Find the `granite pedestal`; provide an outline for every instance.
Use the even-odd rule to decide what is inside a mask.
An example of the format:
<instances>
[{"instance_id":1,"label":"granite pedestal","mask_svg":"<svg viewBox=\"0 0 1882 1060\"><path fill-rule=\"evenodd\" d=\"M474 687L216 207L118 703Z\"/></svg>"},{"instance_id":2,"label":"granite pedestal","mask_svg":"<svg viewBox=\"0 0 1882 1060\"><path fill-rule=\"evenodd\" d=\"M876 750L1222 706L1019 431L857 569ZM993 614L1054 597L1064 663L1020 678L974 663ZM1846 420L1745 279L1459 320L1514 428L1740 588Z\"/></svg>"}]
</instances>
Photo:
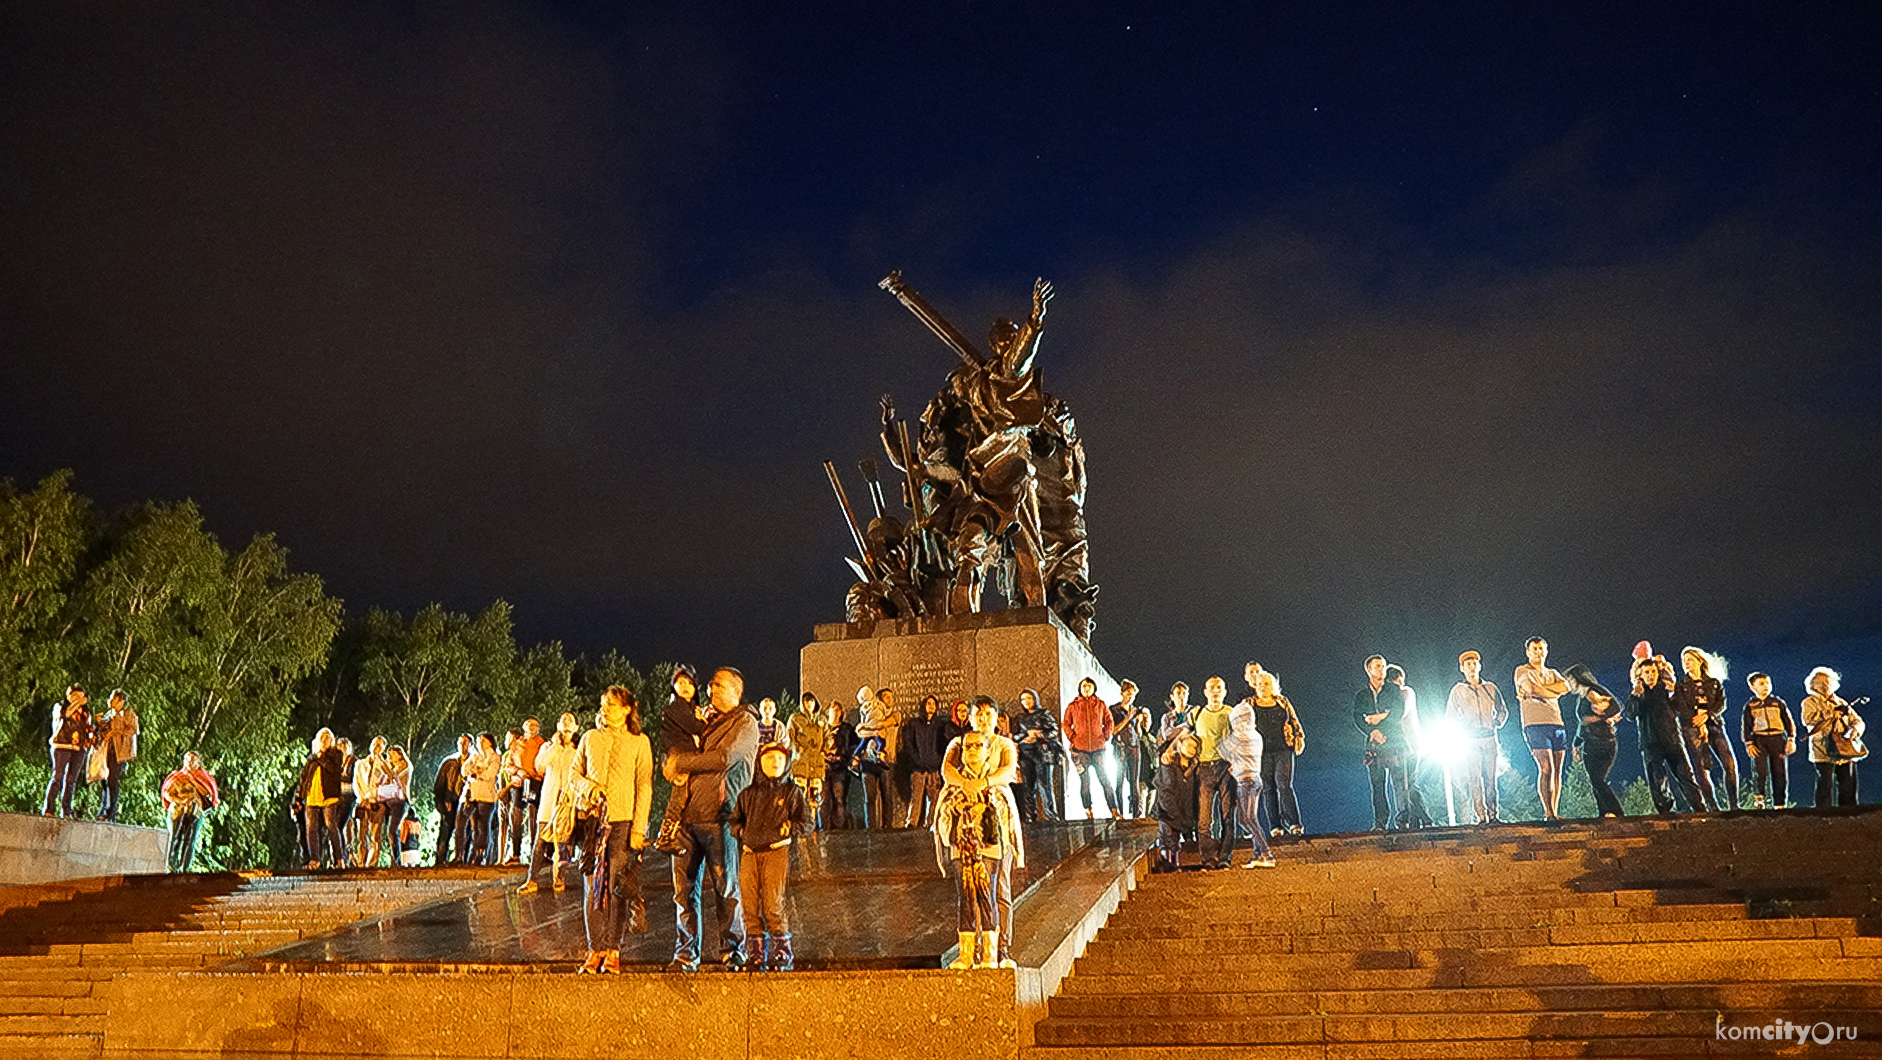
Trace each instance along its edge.
<instances>
[{"instance_id":1,"label":"granite pedestal","mask_svg":"<svg viewBox=\"0 0 1882 1060\"><path fill-rule=\"evenodd\" d=\"M1099 696L1112 703L1118 700L1117 683L1085 643L1067 629L1047 608L1037 607L926 619L824 624L815 627L813 641L801 650L800 689L852 708L858 688L887 686L895 690L898 705L911 708L933 693L945 703L979 694L992 696L1006 711L1014 708L1023 689L1034 688L1051 708L1060 709L1078 695L1078 683L1087 676L1097 683Z\"/></svg>"}]
</instances>

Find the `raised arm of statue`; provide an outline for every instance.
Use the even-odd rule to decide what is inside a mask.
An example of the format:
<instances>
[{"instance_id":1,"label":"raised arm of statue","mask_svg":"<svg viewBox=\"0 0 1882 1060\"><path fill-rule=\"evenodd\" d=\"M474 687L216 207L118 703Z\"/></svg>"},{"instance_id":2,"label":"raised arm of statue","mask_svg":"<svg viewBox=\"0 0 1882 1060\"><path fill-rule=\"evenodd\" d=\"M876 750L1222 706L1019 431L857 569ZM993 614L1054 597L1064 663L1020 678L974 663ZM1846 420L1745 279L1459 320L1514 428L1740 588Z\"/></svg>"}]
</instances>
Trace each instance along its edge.
<instances>
[{"instance_id":1,"label":"raised arm of statue","mask_svg":"<svg viewBox=\"0 0 1882 1060\"><path fill-rule=\"evenodd\" d=\"M986 358L963 334L931 307L915 292L903 284L899 270L892 272L879 283L879 287L893 295L945 343L970 365L977 368L985 364Z\"/></svg>"}]
</instances>

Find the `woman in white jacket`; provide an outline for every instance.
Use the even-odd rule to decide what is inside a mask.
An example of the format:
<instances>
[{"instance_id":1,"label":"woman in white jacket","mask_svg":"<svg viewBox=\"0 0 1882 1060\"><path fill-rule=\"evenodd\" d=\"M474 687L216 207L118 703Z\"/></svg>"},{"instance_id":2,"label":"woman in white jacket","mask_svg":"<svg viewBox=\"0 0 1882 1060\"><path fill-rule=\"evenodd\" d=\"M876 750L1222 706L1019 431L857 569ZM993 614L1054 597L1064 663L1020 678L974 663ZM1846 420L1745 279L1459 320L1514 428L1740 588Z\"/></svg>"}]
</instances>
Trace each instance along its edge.
<instances>
[{"instance_id":1,"label":"woman in white jacket","mask_svg":"<svg viewBox=\"0 0 1882 1060\"><path fill-rule=\"evenodd\" d=\"M467 865L494 864L496 859L492 836L501 763L494 736L489 732L478 734L475 751L464 765L462 779L464 805L468 806L472 827L472 837Z\"/></svg>"},{"instance_id":2,"label":"woman in white jacket","mask_svg":"<svg viewBox=\"0 0 1882 1060\"><path fill-rule=\"evenodd\" d=\"M577 793L571 779L578 751L577 736L579 724L574 713L563 713L552 737L539 748L533 766L542 777L538 814L538 841L532 851L528 878L519 889L520 894L534 893L539 889L535 879L546 851L551 854L552 884L554 891L565 890L562 872L564 846L570 843L576 816Z\"/></svg>"},{"instance_id":3,"label":"woman in white jacket","mask_svg":"<svg viewBox=\"0 0 1882 1060\"><path fill-rule=\"evenodd\" d=\"M1816 667L1805 680L1809 694L1801 703L1801 720L1809 732L1809 756L1817 772L1814 806L1831 806L1833 796L1837 805L1849 806L1857 803L1858 780L1856 763L1868 753L1862 739L1866 725L1854 708L1864 699L1851 703L1837 695L1841 679L1837 672L1827 667Z\"/></svg>"}]
</instances>

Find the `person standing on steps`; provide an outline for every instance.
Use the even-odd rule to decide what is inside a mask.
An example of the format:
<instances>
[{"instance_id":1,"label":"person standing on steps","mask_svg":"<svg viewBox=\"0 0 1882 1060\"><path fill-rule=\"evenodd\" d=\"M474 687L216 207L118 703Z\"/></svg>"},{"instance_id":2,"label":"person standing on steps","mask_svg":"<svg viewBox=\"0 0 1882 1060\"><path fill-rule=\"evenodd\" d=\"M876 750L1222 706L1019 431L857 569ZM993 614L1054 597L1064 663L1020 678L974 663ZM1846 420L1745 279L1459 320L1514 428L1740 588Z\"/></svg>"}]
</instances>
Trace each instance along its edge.
<instances>
[{"instance_id":1,"label":"person standing on steps","mask_svg":"<svg viewBox=\"0 0 1882 1060\"><path fill-rule=\"evenodd\" d=\"M1858 789L1857 762L1868 754L1862 738L1867 726L1854 707L1867 699L1848 702L1837 695L1842 679L1837 672L1827 667L1817 667L1810 672L1806 680L1807 695L1801 706L1802 722L1810 733L1810 758L1817 771L1814 806L1822 807L1834 805L1856 806Z\"/></svg>"},{"instance_id":2,"label":"person standing on steps","mask_svg":"<svg viewBox=\"0 0 1882 1060\"><path fill-rule=\"evenodd\" d=\"M1681 664L1684 674L1674 685L1674 703L1686 726L1689 757L1699 786L1711 809L1725 812L1738 809L1739 788L1736 755L1729 738L1725 717L1727 702L1722 682L1727 675L1726 660L1700 648L1688 646L1681 650ZM1711 774L1715 760L1722 770L1724 782L1722 795Z\"/></svg>"},{"instance_id":3,"label":"person standing on steps","mask_svg":"<svg viewBox=\"0 0 1882 1060\"><path fill-rule=\"evenodd\" d=\"M166 777L161 788L161 795L170 829L167 870L172 873L188 873L191 869L202 816L219 803L217 781L205 768L197 752L191 751L184 754L180 768Z\"/></svg>"},{"instance_id":4,"label":"person standing on steps","mask_svg":"<svg viewBox=\"0 0 1882 1060\"><path fill-rule=\"evenodd\" d=\"M1111 706L1114 736L1114 747L1119 761L1115 784L1108 797L1114 816L1125 818L1146 816L1144 794L1146 774L1144 766L1145 743L1149 740L1150 714L1148 707L1137 703L1138 686L1128 678L1119 682L1120 702Z\"/></svg>"},{"instance_id":5,"label":"person standing on steps","mask_svg":"<svg viewBox=\"0 0 1882 1060\"><path fill-rule=\"evenodd\" d=\"M327 869L347 868L339 816L341 781L345 771L342 754L330 729L322 727L314 737L309 758L302 768L295 793L295 804L304 811L307 850L310 855L307 869L319 868L324 856Z\"/></svg>"},{"instance_id":6,"label":"person standing on steps","mask_svg":"<svg viewBox=\"0 0 1882 1060\"><path fill-rule=\"evenodd\" d=\"M1252 837L1251 858L1242 866L1247 869L1275 867L1275 860L1269 847L1260 817L1261 794L1263 786L1261 767L1265 743L1258 727L1255 705L1245 700L1231 709L1228 734L1223 738L1221 747L1237 790L1236 801L1240 823ZM1230 836L1229 845L1232 850L1234 836Z\"/></svg>"},{"instance_id":7,"label":"person standing on steps","mask_svg":"<svg viewBox=\"0 0 1882 1060\"><path fill-rule=\"evenodd\" d=\"M758 718L755 709L743 702L744 677L736 668L722 667L712 674L707 690L707 718L699 752L670 752L662 769L670 776L685 776L684 850L671 861L676 919L675 955L668 971L696 972L701 958L703 934L702 887L710 880L721 934L720 962L729 970L742 969L748 960L738 885L739 865L738 845L729 828L731 812L739 795L751 781L757 747Z\"/></svg>"},{"instance_id":8,"label":"person standing on steps","mask_svg":"<svg viewBox=\"0 0 1882 1060\"><path fill-rule=\"evenodd\" d=\"M1514 670L1514 684L1519 700L1524 736L1538 769L1537 790L1546 821L1557 821L1562 772L1568 747L1566 730L1558 699L1570 690L1558 671L1547 667L1548 642L1539 635L1525 641L1526 663Z\"/></svg>"},{"instance_id":9,"label":"person standing on steps","mask_svg":"<svg viewBox=\"0 0 1882 1060\"><path fill-rule=\"evenodd\" d=\"M141 729L139 718L123 689L114 689L108 698L108 709L99 719L96 748L93 753L105 756L105 772L102 784L100 820L116 822L121 809L121 791L122 779L127 766L138 755L138 739Z\"/></svg>"},{"instance_id":10,"label":"person standing on steps","mask_svg":"<svg viewBox=\"0 0 1882 1060\"><path fill-rule=\"evenodd\" d=\"M1371 787L1373 814L1373 830L1383 832L1389 827L1408 828L1413 820L1411 803L1402 687L1386 680L1387 663L1383 656L1374 655L1365 660L1364 669L1369 682L1355 693L1353 721L1365 741L1365 761ZM1395 791L1398 803L1395 816L1391 798Z\"/></svg>"},{"instance_id":11,"label":"person standing on steps","mask_svg":"<svg viewBox=\"0 0 1882 1060\"><path fill-rule=\"evenodd\" d=\"M998 734L999 709L991 697L975 696L970 713L972 730L949 744L943 760L944 796L936 814L937 845L941 845L941 832L961 817L949 810L950 788L955 799L991 806L991 814L982 818L995 830L992 841L997 843L997 856L983 845L980 853L995 862L978 866L986 870L994 916L988 921L981 906L980 931L987 932L981 966L1016 967L1010 955L1012 936L1012 875L1016 868L1024 868L1024 837L1019 825L1018 811L1010 787L1017 780L1018 754L1012 739ZM985 746L984 764L977 768L964 748L971 741ZM961 938L963 955L971 950L966 937ZM944 867L947 859L945 848L942 853Z\"/></svg>"},{"instance_id":12,"label":"person standing on steps","mask_svg":"<svg viewBox=\"0 0 1882 1060\"><path fill-rule=\"evenodd\" d=\"M811 806L789 771L790 750L782 741L762 744L757 753L757 775L736 799L729 827L741 846L739 878L741 903L753 970L790 971L794 969L792 936L785 904L790 862L790 848L795 840L812 835Z\"/></svg>"},{"instance_id":13,"label":"person standing on steps","mask_svg":"<svg viewBox=\"0 0 1882 1060\"><path fill-rule=\"evenodd\" d=\"M1744 706L1742 713L1742 738L1754 766L1753 805L1755 809L1771 808L1782 809L1788 806L1788 759L1796 750L1796 724L1790 709L1783 699L1772 694L1772 682L1767 674L1755 672L1746 679L1753 696Z\"/></svg>"},{"instance_id":14,"label":"person standing on steps","mask_svg":"<svg viewBox=\"0 0 1882 1060\"><path fill-rule=\"evenodd\" d=\"M798 708L790 717L787 724L787 741L791 751L791 776L803 790L811 806L817 831L825 830L830 824L823 814L824 745L827 732L825 713L816 696L805 690L800 697Z\"/></svg>"},{"instance_id":15,"label":"person standing on steps","mask_svg":"<svg viewBox=\"0 0 1882 1060\"><path fill-rule=\"evenodd\" d=\"M1229 732L1230 710L1225 702L1226 684L1220 676L1212 676L1204 683L1205 703L1194 715L1194 726L1199 745L1197 826L1200 863L1204 869L1226 869L1238 835L1236 787L1223 746Z\"/></svg>"},{"instance_id":16,"label":"person standing on steps","mask_svg":"<svg viewBox=\"0 0 1882 1060\"><path fill-rule=\"evenodd\" d=\"M1574 753L1581 761L1588 776L1600 816L1617 818L1625 816L1620 800L1607 778L1618 755L1617 726L1622 716L1622 704L1596 678L1588 666L1577 664L1564 671L1564 680L1580 699L1579 723L1574 743Z\"/></svg>"},{"instance_id":17,"label":"person standing on steps","mask_svg":"<svg viewBox=\"0 0 1882 1060\"><path fill-rule=\"evenodd\" d=\"M1263 781L1262 808L1266 811L1271 837L1285 834L1300 835L1303 830L1298 802L1293 787L1294 760L1304 749L1304 730L1292 705L1281 692L1278 676L1251 661L1243 673L1253 693L1242 702L1252 706L1262 741L1260 772Z\"/></svg>"},{"instance_id":18,"label":"person standing on steps","mask_svg":"<svg viewBox=\"0 0 1882 1060\"><path fill-rule=\"evenodd\" d=\"M946 743L944 736L945 719L942 715L938 696L928 694L921 702L919 715L903 722L900 731L901 746L896 757L909 777L909 797L905 804L903 827L928 828L942 785L940 770Z\"/></svg>"},{"instance_id":19,"label":"person standing on steps","mask_svg":"<svg viewBox=\"0 0 1882 1060\"><path fill-rule=\"evenodd\" d=\"M546 855L550 863L552 887L556 891L564 890L562 870L564 847L573 844L577 813L573 777L579 746L577 739L579 724L573 712L565 712L558 721L554 734L538 748L532 767L542 780L538 790L536 839L531 849L528 877L518 892L526 895L538 891L536 879ZM651 780L651 750L649 756L649 784Z\"/></svg>"},{"instance_id":20,"label":"person standing on steps","mask_svg":"<svg viewBox=\"0 0 1882 1060\"><path fill-rule=\"evenodd\" d=\"M1433 823L1425 804L1421 782L1423 761L1422 734L1415 690L1406 685L1406 671L1400 665L1387 663L1386 681L1400 690L1403 704L1403 730L1405 738L1404 760L1406 777L1405 793L1410 807L1410 828L1429 828Z\"/></svg>"},{"instance_id":21,"label":"person standing on steps","mask_svg":"<svg viewBox=\"0 0 1882 1060\"><path fill-rule=\"evenodd\" d=\"M53 707L50 741L51 777L45 796L43 814L49 816L57 814L67 817L72 816L72 801L84 779L86 752L93 745L94 727L85 688L73 683L68 689L65 699Z\"/></svg>"},{"instance_id":22,"label":"person standing on steps","mask_svg":"<svg viewBox=\"0 0 1882 1060\"><path fill-rule=\"evenodd\" d=\"M458 822L464 763L471 757L472 741L468 734L460 734L457 739L457 752L441 762L434 779L434 805L439 817L434 865L441 866L464 860L465 842L459 836Z\"/></svg>"},{"instance_id":23,"label":"person standing on steps","mask_svg":"<svg viewBox=\"0 0 1882 1060\"><path fill-rule=\"evenodd\" d=\"M1153 813L1159 825L1158 853L1160 859L1153 871L1172 872L1181 869L1181 853L1184 837L1196 831L1199 804L1197 766L1198 743L1194 733L1184 729L1177 732L1159 754L1159 767L1155 775L1156 801Z\"/></svg>"},{"instance_id":24,"label":"person standing on steps","mask_svg":"<svg viewBox=\"0 0 1882 1060\"><path fill-rule=\"evenodd\" d=\"M1670 667L1663 657L1644 655L1637 658L1632 667L1633 691L1623 708L1623 716L1636 722L1646 780L1658 814L1673 813L1675 785L1687 812L1700 812L1704 807L1704 800L1693 774L1679 717L1672 701L1673 682Z\"/></svg>"},{"instance_id":25,"label":"person standing on steps","mask_svg":"<svg viewBox=\"0 0 1882 1060\"><path fill-rule=\"evenodd\" d=\"M1481 654L1473 649L1459 654L1459 669L1464 678L1451 688L1445 711L1468 741L1464 758L1464 785L1469 792L1477 823L1499 823L1497 781L1500 756L1499 732L1508 719L1509 711L1497 686L1481 677Z\"/></svg>"},{"instance_id":26,"label":"person standing on steps","mask_svg":"<svg viewBox=\"0 0 1882 1060\"><path fill-rule=\"evenodd\" d=\"M1052 821L1061 819L1060 759L1063 752L1060 728L1055 712L1044 706L1035 690L1029 688L1022 690L1013 726L1021 770L1019 806L1025 821Z\"/></svg>"},{"instance_id":27,"label":"person standing on steps","mask_svg":"<svg viewBox=\"0 0 1882 1060\"><path fill-rule=\"evenodd\" d=\"M1065 708L1062 728L1071 747L1071 786L1079 791L1087 820L1095 818L1095 805L1107 783L1104 773L1105 754L1112 744L1113 724L1110 708L1096 694L1096 682L1088 677L1081 680L1078 687L1079 693ZM1086 784L1086 774L1090 774L1090 784Z\"/></svg>"},{"instance_id":28,"label":"person standing on steps","mask_svg":"<svg viewBox=\"0 0 1882 1060\"><path fill-rule=\"evenodd\" d=\"M571 770L571 777L587 781L605 798L606 816L599 845L605 870L585 876L584 921L588 950L581 972L614 974L620 971L619 951L625 935L648 930L648 922L639 869L649 821L652 786L651 744L642 729L638 700L631 691L619 685L609 687L601 696L601 727L582 735Z\"/></svg>"},{"instance_id":29,"label":"person standing on steps","mask_svg":"<svg viewBox=\"0 0 1882 1060\"><path fill-rule=\"evenodd\" d=\"M850 830L854 825L847 804L851 782L850 763L859 742L854 726L844 718L840 700L834 700L829 704L822 746L823 782L822 829Z\"/></svg>"}]
</instances>

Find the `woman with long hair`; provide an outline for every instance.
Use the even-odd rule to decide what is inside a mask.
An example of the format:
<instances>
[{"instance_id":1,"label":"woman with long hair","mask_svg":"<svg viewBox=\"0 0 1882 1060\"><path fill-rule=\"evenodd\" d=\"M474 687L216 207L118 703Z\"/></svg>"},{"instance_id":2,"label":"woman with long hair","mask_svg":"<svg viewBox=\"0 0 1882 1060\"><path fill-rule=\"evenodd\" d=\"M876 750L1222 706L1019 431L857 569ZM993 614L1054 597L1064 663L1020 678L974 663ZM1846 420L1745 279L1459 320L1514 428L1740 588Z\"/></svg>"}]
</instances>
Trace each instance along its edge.
<instances>
[{"instance_id":1,"label":"woman with long hair","mask_svg":"<svg viewBox=\"0 0 1882 1060\"><path fill-rule=\"evenodd\" d=\"M494 864L497 860L493 834L501 763L495 736L488 731L477 734L475 750L464 766L464 801L470 815L472 833L467 864L478 865Z\"/></svg>"},{"instance_id":2,"label":"woman with long hair","mask_svg":"<svg viewBox=\"0 0 1882 1060\"><path fill-rule=\"evenodd\" d=\"M1722 681L1728 675L1725 659L1701 648L1687 646L1679 653L1683 675L1674 683L1674 705L1684 724L1689 756L1698 786L1710 809L1724 811L1737 810L1739 790L1736 756L1724 720L1727 703ZM1711 773L1714 759L1722 766L1725 793L1722 799Z\"/></svg>"},{"instance_id":3,"label":"woman with long hair","mask_svg":"<svg viewBox=\"0 0 1882 1060\"><path fill-rule=\"evenodd\" d=\"M652 788L652 755L650 742L642 730L638 698L624 686L610 686L601 696L600 726L582 736L570 775L594 787L605 800L605 821L598 868L585 876L584 916L588 953L580 972L619 974L621 943L627 933L648 930L644 898L639 888L639 863L645 847Z\"/></svg>"},{"instance_id":4,"label":"woman with long hair","mask_svg":"<svg viewBox=\"0 0 1882 1060\"><path fill-rule=\"evenodd\" d=\"M331 729L322 727L311 741L309 758L301 770L295 794L295 808L304 814L308 870L319 868L324 854L327 868L346 868L346 861L339 813L341 802L341 780L344 773L344 760Z\"/></svg>"},{"instance_id":5,"label":"woman with long hair","mask_svg":"<svg viewBox=\"0 0 1882 1060\"><path fill-rule=\"evenodd\" d=\"M376 795L382 807L381 833L390 851L389 863L397 867L401 862L404 845L403 827L409 806L413 767L403 746L394 745L386 751ZM375 850L372 864L377 865L379 856Z\"/></svg>"},{"instance_id":6,"label":"woman with long hair","mask_svg":"<svg viewBox=\"0 0 1882 1060\"><path fill-rule=\"evenodd\" d=\"M1304 748L1304 730L1293 706L1282 693L1277 674L1262 668L1254 675L1253 693L1249 701L1254 708L1254 717L1262 739L1261 772L1264 782L1261 800L1271 827L1271 835L1302 834L1303 830L1298 802L1293 785L1295 758Z\"/></svg>"}]
</instances>

